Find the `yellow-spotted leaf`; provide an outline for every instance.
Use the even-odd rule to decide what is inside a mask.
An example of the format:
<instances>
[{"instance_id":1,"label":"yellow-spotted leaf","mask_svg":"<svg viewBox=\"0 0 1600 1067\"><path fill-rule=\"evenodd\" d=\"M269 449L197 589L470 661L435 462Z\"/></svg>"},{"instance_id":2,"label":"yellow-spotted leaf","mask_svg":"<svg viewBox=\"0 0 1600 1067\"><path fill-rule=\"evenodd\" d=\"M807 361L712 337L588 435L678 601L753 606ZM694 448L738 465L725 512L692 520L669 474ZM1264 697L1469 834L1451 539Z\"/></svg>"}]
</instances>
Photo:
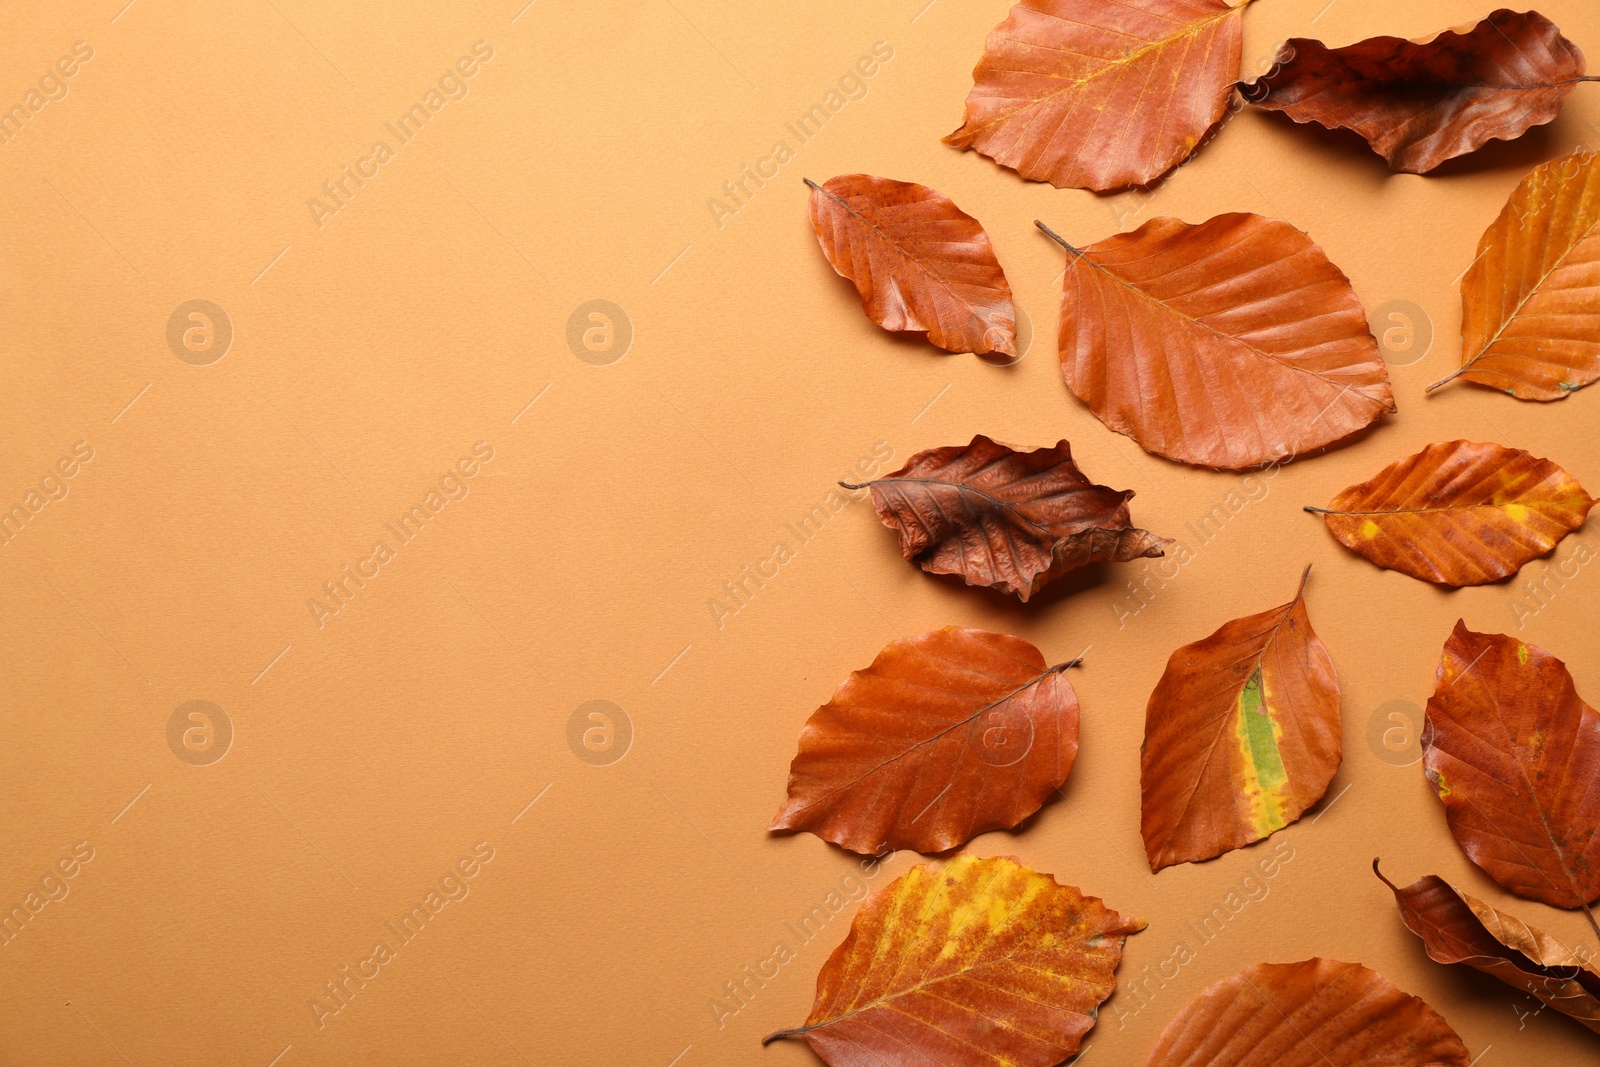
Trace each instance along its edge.
<instances>
[{"instance_id":1,"label":"yellow-spotted leaf","mask_svg":"<svg viewBox=\"0 0 1600 1067\"><path fill-rule=\"evenodd\" d=\"M1148 703L1142 762L1142 832L1152 869L1205 860L1263 839L1292 822L1323 796L1342 759L1339 687L1331 656L1312 630L1305 606L1305 575L1293 600L1272 610L1229 622L1207 639L1176 650Z\"/></svg>"},{"instance_id":2,"label":"yellow-spotted leaf","mask_svg":"<svg viewBox=\"0 0 1600 1067\"><path fill-rule=\"evenodd\" d=\"M1455 587L1490 583L1511 575L1528 562L1551 551L1566 534L1582 526L1594 501L1572 476L1550 461L1502 445L1457 441L1430 445L1421 452L1390 465L1370 480L1341 491L1328 508L1306 507L1307 511L1323 515L1331 532L1341 543L1379 565L1425 581Z\"/></svg>"},{"instance_id":3,"label":"yellow-spotted leaf","mask_svg":"<svg viewBox=\"0 0 1600 1067\"><path fill-rule=\"evenodd\" d=\"M983 859L962 853L946 864L920 864L868 900L819 974L813 1010L804 1025L769 1035L762 1044L782 1038L802 1038L830 1067L926 1067L956 1063L966 1067L1053 1067L1078 1052L1102 1002L1113 993L1125 938L1147 924L1106 908L1103 903L1007 857Z\"/></svg>"}]
</instances>

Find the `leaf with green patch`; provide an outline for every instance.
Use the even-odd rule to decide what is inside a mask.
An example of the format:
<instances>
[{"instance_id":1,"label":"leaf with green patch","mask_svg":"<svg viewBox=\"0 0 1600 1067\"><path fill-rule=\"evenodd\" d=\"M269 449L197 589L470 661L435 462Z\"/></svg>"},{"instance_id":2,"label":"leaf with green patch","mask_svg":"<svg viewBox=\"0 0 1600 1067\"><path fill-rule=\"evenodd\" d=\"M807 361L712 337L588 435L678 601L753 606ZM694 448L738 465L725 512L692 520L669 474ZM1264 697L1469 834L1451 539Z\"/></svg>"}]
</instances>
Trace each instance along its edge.
<instances>
[{"instance_id":1,"label":"leaf with green patch","mask_svg":"<svg viewBox=\"0 0 1600 1067\"><path fill-rule=\"evenodd\" d=\"M1305 577L1291 602L1266 612L1231 621L1206 639L1176 650L1148 703L1142 762L1142 831L1152 869L1205 860L1263 839L1292 822L1323 796L1341 761L1340 690L1331 656L1312 630L1305 606Z\"/></svg>"}]
</instances>

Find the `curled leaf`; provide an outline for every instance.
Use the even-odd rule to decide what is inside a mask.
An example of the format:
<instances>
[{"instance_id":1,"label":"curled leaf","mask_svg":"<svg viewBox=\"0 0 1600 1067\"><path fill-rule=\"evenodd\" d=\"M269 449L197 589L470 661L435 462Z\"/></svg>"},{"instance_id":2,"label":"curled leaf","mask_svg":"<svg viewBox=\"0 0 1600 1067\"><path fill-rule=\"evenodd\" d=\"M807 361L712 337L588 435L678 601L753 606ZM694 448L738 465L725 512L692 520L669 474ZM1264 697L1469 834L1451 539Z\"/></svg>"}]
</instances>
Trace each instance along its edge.
<instances>
[{"instance_id":1,"label":"curled leaf","mask_svg":"<svg viewBox=\"0 0 1600 1067\"><path fill-rule=\"evenodd\" d=\"M1175 651L1149 700L1142 757L1142 832L1152 869L1204 860L1263 839L1292 822L1323 796L1342 759L1339 689L1332 658L1311 628L1304 601L1305 577L1292 600L1279 608L1229 622L1210 637Z\"/></svg>"},{"instance_id":2,"label":"curled leaf","mask_svg":"<svg viewBox=\"0 0 1600 1067\"><path fill-rule=\"evenodd\" d=\"M1563 908L1583 908L1600 896L1600 719L1600 715L1579 697L1565 664L1544 650L1504 635L1474 633L1459 621L1443 649L1436 691L1428 702L1422 739L1424 772L1445 808L1450 830L1469 858L1505 889L1519 896Z\"/></svg>"},{"instance_id":3,"label":"curled leaf","mask_svg":"<svg viewBox=\"0 0 1600 1067\"><path fill-rule=\"evenodd\" d=\"M1011 828L1035 812L1070 773L1078 748L1079 705L1064 672L1072 663L1049 666L1037 648L1021 638L978 630L949 627L888 645L866 670L855 672L806 723L791 770L787 798L768 829L804 830L864 855L903 849L942 853L988 830Z\"/></svg>"},{"instance_id":4,"label":"curled leaf","mask_svg":"<svg viewBox=\"0 0 1600 1067\"><path fill-rule=\"evenodd\" d=\"M782 1038L803 1038L830 1067L926 1067L930 1064L961 1064L965 1067L1053 1067L1077 1052L1101 1004L1116 988L1115 974L1127 935L1145 928L1145 922L1112 912L1100 901L1006 857L982 859L962 853L945 865L920 864L867 900L818 977L815 1004L804 1026L768 1035L763 1044Z\"/></svg>"},{"instance_id":5,"label":"curled leaf","mask_svg":"<svg viewBox=\"0 0 1600 1067\"><path fill-rule=\"evenodd\" d=\"M1429 387L1429 392L1456 378L1503 391L1521 400L1556 401L1600 378L1600 156L1580 153L1539 166L1524 179L1480 241L1477 256L1462 280L1464 342L1461 369Z\"/></svg>"},{"instance_id":6,"label":"curled leaf","mask_svg":"<svg viewBox=\"0 0 1600 1067\"><path fill-rule=\"evenodd\" d=\"M1402 992L1382 975L1358 964L1315 958L1293 964L1259 964L1207 988L1179 1012L1160 1035L1146 1067L1470 1067L1469 1051L1446 1021L1421 999Z\"/></svg>"},{"instance_id":7,"label":"curled leaf","mask_svg":"<svg viewBox=\"0 0 1600 1067\"><path fill-rule=\"evenodd\" d=\"M1501 445L1456 441L1429 445L1425 450L1388 466L1372 479L1341 491L1326 509L1307 506L1306 510L1323 516L1329 529L1340 542L1383 568L1399 571L1418 579L1452 587L1484 584L1506 578L1528 562L1551 551L1566 534L1580 527L1595 502L1570 475L1550 461Z\"/></svg>"},{"instance_id":8,"label":"curled leaf","mask_svg":"<svg viewBox=\"0 0 1600 1067\"><path fill-rule=\"evenodd\" d=\"M1362 136L1395 172L1426 173L1452 158L1473 152L1491 140L1515 140L1532 127L1552 121L1584 72L1583 52L1542 15L1501 9L1477 24L1413 41L1382 35L1334 50L1314 39L1292 38L1280 48L1277 65L1268 74L1244 86L1245 98L1260 107L1284 113L1296 122L1349 129Z\"/></svg>"},{"instance_id":9,"label":"curled leaf","mask_svg":"<svg viewBox=\"0 0 1600 1067\"><path fill-rule=\"evenodd\" d=\"M855 283L867 316L888 331L926 331L929 342L948 351L1016 355L1016 316L1011 290L983 227L940 192L922 185L861 174L845 174L819 186L811 182L810 218L823 252L838 274Z\"/></svg>"},{"instance_id":10,"label":"curled leaf","mask_svg":"<svg viewBox=\"0 0 1600 1067\"><path fill-rule=\"evenodd\" d=\"M1149 183L1182 162L1223 115L1239 72L1242 45L1241 12L1250 0L1232 6L1224 0L1141 0L1137 3L1109 3L1104 0L1022 0L988 36L984 54L974 70L962 126L943 140L949 146L975 150L1029 179L1101 191Z\"/></svg>"},{"instance_id":11,"label":"curled leaf","mask_svg":"<svg viewBox=\"0 0 1600 1067\"><path fill-rule=\"evenodd\" d=\"M1049 581L1074 568L1098 561L1126 562L1137 558L1162 556L1168 540L1132 526L1127 502L1135 494L1090 483L1072 460L1069 443L1063 440L1053 447L1021 452L978 434L969 445L938 448L916 453L902 470L867 484L881 522L899 533L902 554L929 573L961 575L969 585L988 586L1027 600ZM846 489L864 488L841 482Z\"/></svg>"},{"instance_id":12,"label":"curled leaf","mask_svg":"<svg viewBox=\"0 0 1600 1067\"><path fill-rule=\"evenodd\" d=\"M1391 884L1374 863L1374 870L1394 894L1405 925L1422 940L1430 958L1442 964L1465 964L1536 998L1595 1032L1600 1034L1600 972L1561 941L1469 895L1436 876L1426 876L1403 888Z\"/></svg>"},{"instance_id":13,"label":"curled leaf","mask_svg":"<svg viewBox=\"0 0 1600 1067\"><path fill-rule=\"evenodd\" d=\"M1069 251L1061 303L1060 355L1065 383L1105 425L1136 440L1146 451L1185 463L1239 470L1282 461L1348 438L1395 407L1386 369L1362 307L1347 278L1307 235L1285 222L1233 212L1194 226L1172 218L1160 218L1079 251L1042 224L1038 226Z\"/></svg>"}]
</instances>

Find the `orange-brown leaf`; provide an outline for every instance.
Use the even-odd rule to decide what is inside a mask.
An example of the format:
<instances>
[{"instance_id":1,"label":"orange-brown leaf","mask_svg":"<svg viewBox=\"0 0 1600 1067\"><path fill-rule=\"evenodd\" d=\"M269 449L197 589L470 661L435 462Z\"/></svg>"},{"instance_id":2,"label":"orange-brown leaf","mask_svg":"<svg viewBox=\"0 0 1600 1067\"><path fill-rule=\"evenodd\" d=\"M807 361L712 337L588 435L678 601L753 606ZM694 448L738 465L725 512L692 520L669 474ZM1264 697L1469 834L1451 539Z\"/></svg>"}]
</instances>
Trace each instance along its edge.
<instances>
[{"instance_id":1,"label":"orange-brown leaf","mask_svg":"<svg viewBox=\"0 0 1600 1067\"><path fill-rule=\"evenodd\" d=\"M1137 558L1162 556L1168 540L1132 526L1127 501L1136 494L1090 483L1072 460L1068 442L1023 453L978 434L969 445L937 448L915 454L902 470L867 484L877 513L885 525L899 532L902 554L930 573L961 575L968 584L995 588L1026 601L1045 584L1071 569L1099 561L1126 562Z\"/></svg>"},{"instance_id":2,"label":"orange-brown leaf","mask_svg":"<svg viewBox=\"0 0 1600 1067\"><path fill-rule=\"evenodd\" d=\"M1600 897L1600 715L1579 697L1566 666L1546 651L1504 635L1474 633L1459 622L1444 647L1436 691L1428 702L1422 739L1424 772L1445 809L1450 829L1469 858L1509 892L1560 908L1581 908Z\"/></svg>"},{"instance_id":3,"label":"orange-brown leaf","mask_svg":"<svg viewBox=\"0 0 1600 1067\"><path fill-rule=\"evenodd\" d=\"M1386 369L1362 306L1346 277L1305 233L1282 221L1236 212L1196 225L1163 217L1079 251L1052 235L1069 250L1061 307L1060 354L1065 383L1109 428L1132 437L1148 452L1191 464L1238 470L1281 461L1349 438L1395 406Z\"/></svg>"},{"instance_id":4,"label":"orange-brown leaf","mask_svg":"<svg viewBox=\"0 0 1600 1067\"><path fill-rule=\"evenodd\" d=\"M1556 401L1600 378L1600 156L1582 153L1536 167L1522 182L1479 242L1477 257L1462 280L1464 342L1461 369L1430 387L1430 391L1458 377L1527 400Z\"/></svg>"},{"instance_id":5,"label":"orange-brown leaf","mask_svg":"<svg viewBox=\"0 0 1600 1067\"><path fill-rule=\"evenodd\" d=\"M1241 9L1221 0L1141 0L1137 3L1109 3L1104 0L1022 0L988 36L985 53L975 68L962 126L944 139L947 145L976 150L1028 179L1102 191L1149 183L1183 161L1223 115L1241 64Z\"/></svg>"},{"instance_id":6,"label":"orange-brown leaf","mask_svg":"<svg viewBox=\"0 0 1600 1067\"><path fill-rule=\"evenodd\" d=\"M1359 964L1317 958L1293 964L1259 964L1209 987L1195 998L1164 1029L1146 1067L1465 1067L1470 1063L1469 1051L1446 1021L1425 1002L1398 989L1387 978Z\"/></svg>"},{"instance_id":7,"label":"orange-brown leaf","mask_svg":"<svg viewBox=\"0 0 1600 1067\"><path fill-rule=\"evenodd\" d=\"M1021 638L971 629L949 627L888 645L867 669L855 672L806 723L790 773L787 798L768 829L804 830L864 855L903 849L941 853L989 830L1011 828L1035 812L1069 774L1078 749L1079 705L1064 672L1072 663L1049 666L1037 648Z\"/></svg>"},{"instance_id":8,"label":"orange-brown leaf","mask_svg":"<svg viewBox=\"0 0 1600 1067\"><path fill-rule=\"evenodd\" d=\"M1341 491L1327 509L1309 507L1305 510L1323 515L1329 529L1340 542L1378 565L1426 581L1453 587L1482 584L1504 579L1528 562L1551 551L1566 534L1580 527L1595 502L1571 476L1551 462L1505 446L1458 441L1433 444L1411 457L1393 463L1371 479Z\"/></svg>"},{"instance_id":9,"label":"orange-brown leaf","mask_svg":"<svg viewBox=\"0 0 1600 1067\"><path fill-rule=\"evenodd\" d=\"M1490 975L1569 1016L1596 1033L1600 1033L1600 972L1558 939L1467 894L1436 876L1427 876L1402 889L1385 879L1374 861L1374 870L1392 891L1406 926L1422 940L1430 958L1442 964L1463 964Z\"/></svg>"},{"instance_id":10,"label":"orange-brown leaf","mask_svg":"<svg viewBox=\"0 0 1600 1067\"><path fill-rule=\"evenodd\" d=\"M982 859L962 853L945 865L919 864L864 903L847 936L820 971L813 1010L803 1026L769 1035L763 1043L786 1037L802 1037L830 1067L927 1067L931 1064L960 1064L964 1067L1053 1067L1077 1052L1101 1004L1116 988L1115 973L1127 935L1143 929L1146 923L1111 911L1100 901L1006 857Z\"/></svg>"},{"instance_id":11,"label":"orange-brown leaf","mask_svg":"<svg viewBox=\"0 0 1600 1067\"><path fill-rule=\"evenodd\" d=\"M838 274L855 283L867 316L889 331L925 331L929 342L948 351L1016 355L1016 314L1009 285L983 227L940 192L925 186L862 174L837 175L822 186L811 183L810 219L825 255Z\"/></svg>"},{"instance_id":12,"label":"orange-brown leaf","mask_svg":"<svg viewBox=\"0 0 1600 1067\"><path fill-rule=\"evenodd\" d=\"M1323 796L1341 761L1340 691L1332 658L1311 628L1305 604L1303 580L1293 600L1279 608L1229 622L1210 637L1176 650L1148 703L1142 759L1142 832L1152 869L1208 859L1263 839L1292 822Z\"/></svg>"},{"instance_id":13,"label":"orange-brown leaf","mask_svg":"<svg viewBox=\"0 0 1600 1067\"><path fill-rule=\"evenodd\" d=\"M1501 9L1481 22L1414 41L1384 35L1332 50L1318 40L1295 38L1281 46L1274 70L1244 87L1245 98L1258 106L1283 113L1295 121L1355 131L1396 171L1425 174L1452 158L1475 151L1491 140L1515 140L1532 127L1552 121L1584 72L1583 53L1544 16Z\"/></svg>"}]
</instances>

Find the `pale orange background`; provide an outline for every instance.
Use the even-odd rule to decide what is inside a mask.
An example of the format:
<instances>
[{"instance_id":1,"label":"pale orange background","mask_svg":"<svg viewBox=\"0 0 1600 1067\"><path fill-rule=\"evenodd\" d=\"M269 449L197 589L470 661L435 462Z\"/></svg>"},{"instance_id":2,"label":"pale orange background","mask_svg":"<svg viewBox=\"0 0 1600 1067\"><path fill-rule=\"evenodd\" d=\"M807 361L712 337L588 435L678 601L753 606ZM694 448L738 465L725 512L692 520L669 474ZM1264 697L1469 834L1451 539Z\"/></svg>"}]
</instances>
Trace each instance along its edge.
<instances>
[{"instance_id":1,"label":"pale orange background","mask_svg":"<svg viewBox=\"0 0 1600 1067\"><path fill-rule=\"evenodd\" d=\"M0 20L0 105L18 101L80 39L95 55L0 153L7 386L0 398L0 503L9 510L81 439L95 455L1 552L0 906L14 908L80 840L95 856L0 955L0 1063L35 1065L502 1064L803 1065L803 1045L758 1046L759 1036L807 1015L817 969L846 931L853 902L807 945L785 930L856 871L857 859L811 836L767 836L804 718L888 640L953 623L1016 632L1058 661L1084 651L1082 754L1064 793L1019 832L978 838L975 853L1009 853L1151 923L1128 943L1123 986L1088 1039L1092 1064L1140 1064L1160 1029L1195 992L1249 964L1322 955L1366 963L1436 1006L1486 1067L1593 1060L1596 1037L1493 981L1428 962L1368 868L1376 854L1396 881L1436 872L1572 941L1596 946L1579 916L1509 899L1459 853L1418 767L1386 764L1367 729L1386 701L1425 702L1451 625L1517 633L1566 659L1591 701L1600 695L1600 570L1585 569L1520 631L1511 607L1553 561L1533 562L1514 583L1447 593L1352 557L1301 509L1432 441L1462 437L1526 447L1600 488L1599 389L1540 406L1468 386L1422 395L1459 360L1457 277L1519 177L1539 161L1600 142L1600 86L1579 86L1558 123L1431 178L1393 175L1357 141L1246 112L1151 196L1056 191L944 146L1003 0L470 2L110 1L13 6ZM1158 461L1102 427L1063 389L1054 357L1060 250L1031 228L1036 217L1083 244L1165 214L1196 221L1233 209L1281 216L1314 235L1373 311L1392 299L1421 305L1435 332L1428 357L1392 372L1401 412L1351 448L1288 466L1138 615L1117 619L1146 563L1098 570L1028 607L916 571L864 504L851 504L720 627L708 605L881 441L896 458L984 433L1027 447L1068 439L1092 478L1135 491L1139 524L1180 539L1242 479ZM1138 831L1138 753L1145 701L1173 648L1286 599L1310 560L1310 616L1341 669L1347 758L1323 808L1280 834L1295 858L1173 981L1130 994L1274 845L1149 875ZM1038 339L1010 370L879 332L817 252L801 182L855 170L935 185L984 222ZM1463 0L1262 0L1245 17L1245 72L1259 72L1284 37L1418 36L1488 14ZM306 606L480 440L495 458L321 628ZM741 211L715 225L706 201L760 157L879 40L894 57ZM319 227L306 202L357 160L479 40L494 51L454 100ZM197 297L226 309L235 338L220 362L194 367L167 349L167 316ZM196 698L220 705L236 732L225 759L199 768L168 749L168 718ZM597 297L626 309L635 337L620 361L595 366L567 346L568 315ZM568 743L568 718L593 699L614 701L633 723L632 749L610 766L580 761ZM402 946L385 929L480 841L495 855L413 943ZM382 939L396 957L319 1030L309 1002ZM710 1002L781 940L797 957L720 1028ZM1584 0L1550 0L1543 10L1600 56L1600 13ZM1555 566L1598 540L1591 524L1557 549ZM869 884L880 888L915 859L898 855Z\"/></svg>"}]
</instances>

